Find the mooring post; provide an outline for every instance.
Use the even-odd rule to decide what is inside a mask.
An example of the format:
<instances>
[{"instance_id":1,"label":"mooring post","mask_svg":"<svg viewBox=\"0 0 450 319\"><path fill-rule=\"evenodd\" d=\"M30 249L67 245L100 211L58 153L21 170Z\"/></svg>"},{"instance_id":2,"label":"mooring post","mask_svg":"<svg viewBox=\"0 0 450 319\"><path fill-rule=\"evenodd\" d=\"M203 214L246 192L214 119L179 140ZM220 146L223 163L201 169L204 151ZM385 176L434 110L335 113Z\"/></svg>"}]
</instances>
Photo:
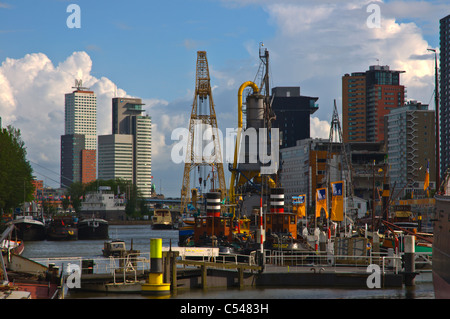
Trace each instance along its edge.
<instances>
[{"instance_id":1,"label":"mooring post","mask_svg":"<svg viewBox=\"0 0 450 319\"><path fill-rule=\"evenodd\" d=\"M178 256L178 252L172 252L171 261L172 275L171 280L172 278L171 285L172 291L176 292L177 290L177 270L176 257Z\"/></svg>"},{"instance_id":2,"label":"mooring post","mask_svg":"<svg viewBox=\"0 0 450 319\"><path fill-rule=\"evenodd\" d=\"M207 288L207 268L205 263L204 262L201 266L201 274L202 288L205 289Z\"/></svg>"},{"instance_id":3,"label":"mooring post","mask_svg":"<svg viewBox=\"0 0 450 319\"><path fill-rule=\"evenodd\" d=\"M404 275L405 285L408 286L414 286L416 273L415 272L415 237L411 235L406 235L404 238L404 247L405 247L403 259L404 263Z\"/></svg>"},{"instance_id":4,"label":"mooring post","mask_svg":"<svg viewBox=\"0 0 450 319\"><path fill-rule=\"evenodd\" d=\"M241 290L244 286L244 270L242 266L241 265L238 269L239 283L239 287Z\"/></svg>"},{"instance_id":5,"label":"mooring post","mask_svg":"<svg viewBox=\"0 0 450 319\"><path fill-rule=\"evenodd\" d=\"M163 283L163 271L162 248L162 238L152 238L150 241L150 272L147 283L142 284L141 289L141 293L154 294L163 294L170 293L170 283Z\"/></svg>"}]
</instances>

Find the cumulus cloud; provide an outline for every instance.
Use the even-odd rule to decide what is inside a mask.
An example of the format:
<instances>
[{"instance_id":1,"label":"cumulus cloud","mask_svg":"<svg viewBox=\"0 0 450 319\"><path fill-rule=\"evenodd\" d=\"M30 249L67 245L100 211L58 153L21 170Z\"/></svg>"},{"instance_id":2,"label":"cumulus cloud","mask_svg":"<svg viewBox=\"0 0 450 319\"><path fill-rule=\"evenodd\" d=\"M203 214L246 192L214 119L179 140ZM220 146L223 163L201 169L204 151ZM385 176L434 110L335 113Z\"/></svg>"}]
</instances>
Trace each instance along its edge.
<instances>
[{"instance_id":1,"label":"cumulus cloud","mask_svg":"<svg viewBox=\"0 0 450 319\"><path fill-rule=\"evenodd\" d=\"M330 130L331 126L329 121L321 120L317 117L311 117L310 120L310 134L311 138L322 138L327 139L329 138Z\"/></svg>"},{"instance_id":2,"label":"cumulus cloud","mask_svg":"<svg viewBox=\"0 0 450 319\"><path fill-rule=\"evenodd\" d=\"M320 106L315 115L322 120L330 121L332 113L333 99L341 100L341 79L344 74L369 70L369 66L377 64L389 65L392 69L406 71L401 76L401 83L407 87L409 99L415 99L425 103L429 102L434 90L434 66L432 61L424 58L430 46L424 37L422 29L415 22L403 21L407 15L398 13L404 8L411 11L417 1L392 1L388 3L358 0L342 2L338 1L295 1L284 0L275 2L263 1L262 5L276 29L276 36L264 41L271 54L272 82L286 84L300 84L303 95L318 96ZM368 26L367 21L371 13L367 11L369 3L375 3L380 7L381 21L380 28L372 28ZM449 9L449 4L441 3L436 6L427 3L422 6L427 14L423 19L435 19L438 10ZM415 12L412 17L418 16ZM339 111L342 106L338 104Z\"/></svg>"},{"instance_id":3,"label":"cumulus cloud","mask_svg":"<svg viewBox=\"0 0 450 319\"><path fill-rule=\"evenodd\" d=\"M75 79L83 79L83 86L88 87L94 91L97 97L97 131L99 135L111 134L112 128L111 99L115 96L131 97L122 89L118 88L116 84L106 77L97 78L91 74L92 66L92 60L86 52L74 52L62 62L56 65L44 53L32 53L18 59L7 58L0 67L0 113L4 126L11 125L20 129L27 148L28 157L39 179L44 179L47 185L58 187L60 166L60 136L64 134L64 94L72 92ZM164 154L166 140L165 135L170 129L166 113L167 101L151 99L144 99L145 109L153 118L153 155L154 163L165 163L169 160ZM182 124L180 119L176 124ZM174 119L182 116L178 115Z\"/></svg>"}]
</instances>

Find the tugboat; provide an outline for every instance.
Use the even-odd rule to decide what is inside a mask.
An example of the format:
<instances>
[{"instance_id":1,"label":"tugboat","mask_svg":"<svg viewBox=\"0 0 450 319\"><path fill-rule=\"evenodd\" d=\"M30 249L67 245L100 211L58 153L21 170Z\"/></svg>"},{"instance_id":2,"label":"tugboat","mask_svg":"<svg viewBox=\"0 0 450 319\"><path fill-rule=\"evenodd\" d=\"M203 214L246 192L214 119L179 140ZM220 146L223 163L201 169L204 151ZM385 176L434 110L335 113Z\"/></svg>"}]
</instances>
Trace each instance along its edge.
<instances>
[{"instance_id":1,"label":"tugboat","mask_svg":"<svg viewBox=\"0 0 450 319\"><path fill-rule=\"evenodd\" d=\"M47 240L52 240L56 241L61 240L78 240L78 229L77 225L78 221L75 217L68 215L63 216L53 216L53 217L48 227L47 232Z\"/></svg>"},{"instance_id":2,"label":"tugboat","mask_svg":"<svg viewBox=\"0 0 450 319\"><path fill-rule=\"evenodd\" d=\"M119 257L123 256L126 252L126 248L125 241L119 239L115 239L113 240L109 240L104 242L104 247L102 251L104 257L108 257L112 256L115 257Z\"/></svg>"},{"instance_id":3,"label":"tugboat","mask_svg":"<svg viewBox=\"0 0 450 319\"><path fill-rule=\"evenodd\" d=\"M78 239L82 240L109 239L109 225L108 221L92 216L91 218L86 218L81 220L78 224Z\"/></svg>"}]
</instances>

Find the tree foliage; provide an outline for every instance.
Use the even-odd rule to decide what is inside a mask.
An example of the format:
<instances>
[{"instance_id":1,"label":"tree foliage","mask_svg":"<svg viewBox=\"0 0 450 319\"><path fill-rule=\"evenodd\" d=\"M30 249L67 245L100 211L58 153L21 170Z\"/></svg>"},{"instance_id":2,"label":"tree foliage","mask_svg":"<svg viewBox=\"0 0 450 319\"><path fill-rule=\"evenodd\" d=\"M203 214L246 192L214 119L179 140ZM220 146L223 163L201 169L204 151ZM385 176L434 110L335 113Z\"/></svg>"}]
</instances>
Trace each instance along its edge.
<instances>
[{"instance_id":1,"label":"tree foliage","mask_svg":"<svg viewBox=\"0 0 450 319\"><path fill-rule=\"evenodd\" d=\"M25 201L31 201L33 198L34 187L32 183L33 178L32 173L33 171L30 164L26 158L26 151L25 144L21 138L20 130L10 126L6 128L0 129L0 211L11 212L14 208L19 206Z\"/></svg>"}]
</instances>

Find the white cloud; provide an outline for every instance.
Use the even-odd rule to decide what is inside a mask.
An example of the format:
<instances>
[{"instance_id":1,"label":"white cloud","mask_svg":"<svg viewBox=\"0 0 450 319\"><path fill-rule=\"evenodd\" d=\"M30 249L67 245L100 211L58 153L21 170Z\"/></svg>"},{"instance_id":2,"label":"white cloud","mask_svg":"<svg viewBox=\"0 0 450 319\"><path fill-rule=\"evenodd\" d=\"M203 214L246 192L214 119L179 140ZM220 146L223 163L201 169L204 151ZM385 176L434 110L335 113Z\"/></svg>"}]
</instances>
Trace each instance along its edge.
<instances>
[{"instance_id":1,"label":"white cloud","mask_svg":"<svg viewBox=\"0 0 450 319\"><path fill-rule=\"evenodd\" d=\"M332 114L332 103L334 99L340 100L341 92L341 79L344 74L369 70L369 66L377 64L389 65L392 69L406 71L401 76L401 83L407 87L409 99L415 99L428 104L434 89L434 65L432 60L423 59L423 55L428 53L429 43L424 39L423 30L414 22L398 22L396 16L400 7L413 6L417 2L393 1L386 4L380 1L381 28L369 28L366 21L372 12L367 12L367 5L373 1L354 0L346 3L326 1L279 1L275 3L265 2L264 7L276 29L275 37L263 41L271 54L272 81L275 85L300 85L302 95L319 96L319 109L315 115L322 120L329 121ZM436 8L430 9L430 5L425 5L429 12L436 13ZM338 105L339 111L342 105Z\"/></svg>"},{"instance_id":2,"label":"white cloud","mask_svg":"<svg viewBox=\"0 0 450 319\"><path fill-rule=\"evenodd\" d=\"M311 117L310 120L310 134L311 138L322 138L327 139L329 138L330 130L330 125L329 121L321 120L317 117Z\"/></svg>"},{"instance_id":3,"label":"white cloud","mask_svg":"<svg viewBox=\"0 0 450 319\"><path fill-rule=\"evenodd\" d=\"M44 53L27 54L23 58L15 59L7 58L0 67L0 114L3 126L12 125L20 130L27 149L28 158L31 162L38 178L43 178L50 186L58 186L60 166L60 136L64 134L64 94L72 92L75 79L81 78L84 86L89 87L94 90L97 96L98 104L97 117L99 134L111 134L111 98L115 95L116 85L105 77L97 78L91 75L92 61L88 54L84 52L75 52L56 66ZM126 92L117 88L117 94L126 96Z\"/></svg>"}]
</instances>

